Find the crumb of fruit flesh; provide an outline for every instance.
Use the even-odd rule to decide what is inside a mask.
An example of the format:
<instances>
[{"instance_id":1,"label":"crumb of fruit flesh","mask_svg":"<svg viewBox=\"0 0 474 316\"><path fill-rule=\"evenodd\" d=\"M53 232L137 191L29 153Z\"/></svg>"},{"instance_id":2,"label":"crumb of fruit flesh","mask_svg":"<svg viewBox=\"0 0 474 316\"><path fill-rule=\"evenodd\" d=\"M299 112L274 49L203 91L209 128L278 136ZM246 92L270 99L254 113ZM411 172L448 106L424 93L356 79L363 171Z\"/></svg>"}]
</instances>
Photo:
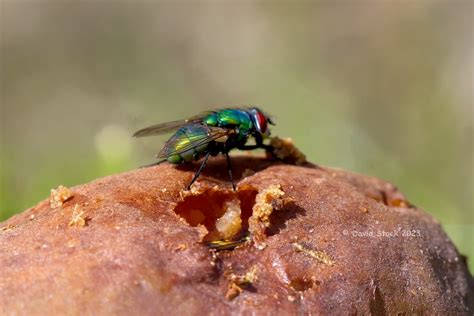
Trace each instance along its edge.
<instances>
[{"instance_id":1,"label":"crumb of fruit flesh","mask_svg":"<svg viewBox=\"0 0 474 316\"><path fill-rule=\"evenodd\" d=\"M68 222L68 226L71 226L82 227L87 225L87 218L88 217L84 216L84 211L80 208L78 204L76 204L73 210L72 217L69 223Z\"/></svg>"},{"instance_id":2,"label":"crumb of fruit flesh","mask_svg":"<svg viewBox=\"0 0 474 316\"><path fill-rule=\"evenodd\" d=\"M285 194L281 189L281 185L277 184L273 184L268 187L257 194L254 206L253 207L253 213L249 221L262 223L266 227L270 226L270 222L269 218L273 211L282 209L287 200L283 198Z\"/></svg>"},{"instance_id":3,"label":"crumb of fruit flesh","mask_svg":"<svg viewBox=\"0 0 474 316\"><path fill-rule=\"evenodd\" d=\"M279 184L273 184L262 190L256 195L255 203L252 209L252 216L248 219L249 231L253 237L254 244L259 249L264 249L267 245L262 241L266 238L265 229L270 226L270 215L275 211L282 210L286 203L290 202L292 199L284 197L285 193L284 192Z\"/></svg>"},{"instance_id":4,"label":"crumb of fruit flesh","mask_svg":"<svg viewBox=\"0 0 474 316\"><path fill-rule=\"evenodd\" d=\"M72 196L72 192L66 187L62 185L60 185L55 189L51 189L50 200L49 200L51 209L52 208L56 208L62 206L65 201L69 200Z\"/></svg>"},{"instance_id":5,"label":"crumb of fruit flesh","mask_svg":"<svg viewBox=\"0 0 474 316\"><path fill-rule=\"evenodd\" d=\"M233 299L239 295L248 287L257 280L257 269L254 265L248 272L243 275L239 275L231 274L229 278L230 282L228 288L228 290L225 297L229 300Z\"/></svg>"},{"instance_id":6,"label":"crumb of fruit flesh","mask_svg":"<svg viewBox=\"0 0 474 316\"><path fill-rule=\"evenodd\" d=\"M297 165L303 165L307 162L306 157L295 145L291 138L283 138L275 137L271 139L270 144L273 148L273 153L277 158L286 162L291 163Z\"/></svg>"},{"instance_id":7,"label":"crumb of fruit flesh","mask_svg":"<svg viewBox=\"0 0 474 316\"><path fill-rule=\"evenodd\" d=\"M329 266L332 266L336 263L325 253L326 252L313 250L299 243L294 242L296 243L293 243L293 247L299 252L305 253L306 254L313 258L317 261L321 263L323 263Z\"/></svg>"}]
</instances>

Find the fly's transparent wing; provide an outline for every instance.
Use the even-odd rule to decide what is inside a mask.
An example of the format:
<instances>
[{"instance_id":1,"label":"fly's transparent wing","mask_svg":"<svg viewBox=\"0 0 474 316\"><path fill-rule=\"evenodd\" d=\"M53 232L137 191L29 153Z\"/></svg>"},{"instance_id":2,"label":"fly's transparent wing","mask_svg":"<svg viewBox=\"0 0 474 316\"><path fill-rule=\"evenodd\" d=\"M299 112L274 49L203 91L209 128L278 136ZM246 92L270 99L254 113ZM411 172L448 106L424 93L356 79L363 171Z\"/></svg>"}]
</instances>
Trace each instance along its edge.
<instances>
[{"instance_id":1,"label":"fly's transparent wing","mask_svg":"<svg viewBox=\"0 0 474 316\"><path fill-rule=\"evenodd\" d=\"M158 158L167 158L167 157L183 153L189 150L198 148L206 145L221 138L224 138L236 132L232 129L230 129L215 127L211 127L197 123L189 124L184 126L175 133L165 144L162 150L157 155Z\"/></svg>"},{"instance_id":2,"label":"fly's transparent wing","mask_svg":"<svg viewBox=\"0 0 474 316\"><path fill-rule=\"evenodd\" d=\"M171 132L177 130L187 124L198 123L202 122L203 118L210 114L210 112L205 112L185 120L179 120L163 123L153 125L142 129L134 133L133 137L143 137L157 135Z\"/></svg>"},{"instance_id":3,"label":"fly's transparent wing","mask_svg":"<svg viewBox=\"0 0 474 316\"><path fill-rule=\"evenodd\" d=\"M178 129L183 126L187 124L189 122L186 120L177 120L179 121L175 121L158 124L153 125L142 129L138 131L133 134L133 137L141 137L157 135L170 132Z\"/></svg>"}]
</instances>

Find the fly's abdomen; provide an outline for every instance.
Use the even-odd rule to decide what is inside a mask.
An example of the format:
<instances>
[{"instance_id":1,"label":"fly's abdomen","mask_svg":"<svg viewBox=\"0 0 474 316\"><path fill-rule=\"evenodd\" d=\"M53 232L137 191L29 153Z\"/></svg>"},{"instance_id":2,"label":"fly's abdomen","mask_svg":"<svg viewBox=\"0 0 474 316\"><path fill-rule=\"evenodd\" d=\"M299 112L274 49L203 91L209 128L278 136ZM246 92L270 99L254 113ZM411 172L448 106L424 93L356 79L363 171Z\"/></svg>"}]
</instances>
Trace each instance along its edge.
<instances>
[{"instance_id":1,"label":"fly's abdomen","mask_svg":"<svg viewBox=\"0 0 474 316\"><path fill-rule=\"evenodd\" d=\"M191 124L182 127L167 141L163 149L158 155L160 158L164 158L168 160L168 162L175 164L197 160L204 154L208 145L208 142L202 141L208 139L209 128L200 124Z\"/></svg>"}]
</instances>

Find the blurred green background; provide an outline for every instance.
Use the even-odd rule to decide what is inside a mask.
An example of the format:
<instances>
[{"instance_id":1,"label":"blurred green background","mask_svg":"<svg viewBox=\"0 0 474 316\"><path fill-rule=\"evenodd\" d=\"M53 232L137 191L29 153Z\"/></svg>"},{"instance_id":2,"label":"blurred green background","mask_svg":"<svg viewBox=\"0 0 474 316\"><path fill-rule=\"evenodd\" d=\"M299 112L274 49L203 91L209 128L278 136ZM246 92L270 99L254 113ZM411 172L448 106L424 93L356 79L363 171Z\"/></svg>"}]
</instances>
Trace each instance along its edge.
<instances>
[{"instance_id":1,"label":"blurred green background","mask_svg":"<svg viewBox=\"0 0 474 316\"><path fill-rule=\"evenodd\" d=\"M277 124L272 134L292 138L313 162L376 176L394 182L415 205L422 207L439 219L460 250L470 257L471 272L474 260L473 179L473 111L474 1L437 1L213 2L57 1L15 1L1 0L1 31L0 221L44 199L59 184L73 186L102 176L133 169L152 161L165 138L132 139L130 135L136 130L149 124L186 117L210 108L255 103L273 115Z\"/></svg>"}]
</instances>

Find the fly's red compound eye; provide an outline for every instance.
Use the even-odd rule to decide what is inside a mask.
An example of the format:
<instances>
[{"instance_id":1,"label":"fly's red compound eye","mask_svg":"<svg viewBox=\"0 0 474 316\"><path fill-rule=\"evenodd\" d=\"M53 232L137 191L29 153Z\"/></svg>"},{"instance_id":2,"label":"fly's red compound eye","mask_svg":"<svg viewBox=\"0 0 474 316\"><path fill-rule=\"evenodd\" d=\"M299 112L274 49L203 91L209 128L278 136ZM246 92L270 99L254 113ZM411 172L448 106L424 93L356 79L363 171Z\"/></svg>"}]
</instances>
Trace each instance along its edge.
<instances>
[{"instance_id":1,"label":"fly's red compound eye","mask_svg":"<svg viewBox=\"0 0 474 316\"><path fill-rule=\"evenodd\" d=\"M265 133L267 129L267 120L266 116L262 113L258 111L257 111L256 115L256 119L258 126L259 129L261 133Z\"/></svg>"}]
</instances>

